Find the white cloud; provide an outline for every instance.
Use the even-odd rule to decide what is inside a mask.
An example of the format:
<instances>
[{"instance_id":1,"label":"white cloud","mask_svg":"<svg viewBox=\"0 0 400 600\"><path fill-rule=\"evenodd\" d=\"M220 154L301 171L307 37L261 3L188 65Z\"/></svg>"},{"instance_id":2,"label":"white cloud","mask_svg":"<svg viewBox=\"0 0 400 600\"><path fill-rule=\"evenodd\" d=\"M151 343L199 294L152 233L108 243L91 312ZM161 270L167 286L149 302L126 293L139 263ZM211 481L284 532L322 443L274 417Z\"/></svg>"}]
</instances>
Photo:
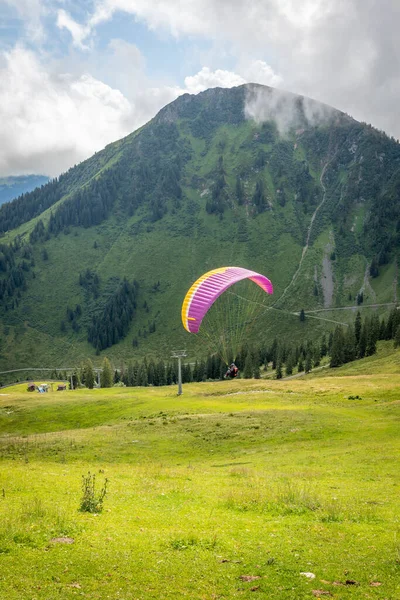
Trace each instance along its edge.
<instances>
[{"instance_id":1,"label":"white cloud","mask_svg":"<svg viewBox=\"0 0 400 600\"><path fill-rule=\"evenodd\" d=\"M254 47L254 43L262 44L275 39L282 39L284 30L289 34L289 28L301 30L309 29L310 22L318 20L326 11L333 0L303 0L301 4L296 0L255 0L250 3L240 0L185 0L151 0L97 0L92 15L87 19L87 37L96 26L110 19L117 12L123 12L133 15L135 19L145 22L151 30L166 30L174 36L201 36L227 40L241 44L245 40Z\"/></svg>"},{"instance_id":2,"label":"white cloud","mask_svg":"<svg viewBox=\"0 0 400 600\"><path fill-rule=\"evenodd\" d=\"M193 76L188 76L184 79L186 91L192 94L196 94L209 88L219 87L228 88L246 83L245 79L235 73L229 71L217 69L216 71L211 71L209 67L203 67L200 72Z\"/></svg>"},{"instance_id":3,"label":"white cloud","mask_svg":"<svg viewBox=\"0 0 400 600\"><path fill-rule=\"evenodd\" d=\"M308 98L303 98L302 106L304 114L299 113L298 102L298 96L296 95L273 88L258 87L248 89L246 94L245 111L245 116L259 123L273 119L276 123L281 135L286 135L290 128L302 126L304 116L310 125L314 125L326 122L332 117L334 112L331 107L312 100Z\"/></svg>"},{"instance_id":4,"label":"white cloud","mask_svg":"<svg viewBox=\"0 0 400 600\"><path fill-rule=\"evenodd\" d=\"M271 66L260 60L256 60L248 64L244 64L238 69L240 73L218 69L213 71L208 67L203 67L195 76L188 76L184 78L185 91L192 94L196 94L207 89L217 87L228 88L251 82L274 87L281 85L283 78L274 72Z\"/></svg>"},{"instance_id":5,"label":"white cloud","mask_svg":"<svg viewBox=\"0 0 400 600\"><path fill-rule=\"evenodd\" d=\"M33 42L39 43L42 42L45 36L44 29L42 23L42 18L48 14L48 9L44 0L3 0L5 4L13 8L21 19L24 21L25 25L27 39Z\"/></svg>"},{"instance_id":6,"label":"white cloud","mask_svg":"<svg viewBox=\"0 0 400 600\"><path fill-rule=\"evenodd\" d=\"M68 15L64 9L59 9L57 16L57 20L56 24L59 29L67 29L71 35L74 45L79 48L83 50L88 50L90 47L86 44L84 44L84 40L90 35L91 31L91 27L88 25L84 26L79 24Z\"/></svg>"},{"instance_id":7,"label":"white cloud","mask_svg":"<svg viewBox=\"0 0 400 600\"><path fill-rule=\"evenodd\" d=\"M89 75L73 78L69 75L51 76L31 51L18 47L4 56L4 65L0 70L0 137L2 141L0 149L0 173L5 174L36 172L54 175L89 156L108 143L125 135L129 130L132 117L132 105L121 93Z\"/></svg>"},{"instance_id":8,"label":"white cloud","mask_svg":"<svg viewBox=\"0 0 400 600\"><path fill-rule=\"evenodd\" d=\"M145 23L150 30L165 31L177 38L203 38L216 44L219 49L225 48L236 61L235 71L244 78L256 79L255 75L239 67L250 57L266 60L273 70L271 78L265 71L263 84L280 85L282 79L274 80L274 73L279 73L288 89L320 100L400 136L400 125L398 121L398 98L400 94L400 46L397 42L400 19L400 3L396 0L299 0L255 0L248 2L241 0L142 0L95 0L93 12L74 39L83 43L82 35L89 39L98 24L110 19L118 11L122 11ZM218 56L211 66L218 67Z\"/></svg>"},{"instance_id":9,"label":"white cloud","mask_svg":"<svg viewBox=\"0 0 400 600\"><path fill-rule=\"evenodd\" d=\"M265 62L261 60L256 60L244 67L243 72L246 78L247 82L257 83L268 86L273 87L279 87L283 82L283 77L279 74L275 73L271 66Z\"/></svg>"},{"instance_id":10,"label":"white cloud","mask_svg":"<svg viewBox=\"0 0 400 600\"><path fill-rule=\"evenodd\" d=\"M104 53L97 54L95 70L99 78L105 78L110 84L123 92L127 96L132 97L136 94L139 88L148 87L145 76L146 62L144 57L136 45L127 42L119 39L112 39Z\"/></svg>"}]
</instances>

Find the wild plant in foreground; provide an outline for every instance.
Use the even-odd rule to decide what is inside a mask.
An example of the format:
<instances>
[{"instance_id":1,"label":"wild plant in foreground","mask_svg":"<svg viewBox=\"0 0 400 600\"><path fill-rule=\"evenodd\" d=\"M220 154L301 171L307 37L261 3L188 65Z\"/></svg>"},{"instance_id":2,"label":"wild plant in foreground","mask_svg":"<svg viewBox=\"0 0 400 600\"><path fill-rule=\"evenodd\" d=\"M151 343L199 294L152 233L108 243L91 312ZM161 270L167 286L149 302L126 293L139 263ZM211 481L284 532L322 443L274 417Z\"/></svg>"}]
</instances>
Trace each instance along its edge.
<instances>
[{"instance_id":1,"label":"wild plant in foreground","mask_svg":"<svg viewBox=\"0 0 400 600\"><path fill-rule=\"evenodd\" d=\"M99 513L103 510L103 502L107 492L108 479L106 478L98 496L96 498L96 490L95 475L88 472L87 476L83 475L82 478L82 489L83 495L80 502L80 506L79 510L82 512Z\"/></svg>"}]
</instances>

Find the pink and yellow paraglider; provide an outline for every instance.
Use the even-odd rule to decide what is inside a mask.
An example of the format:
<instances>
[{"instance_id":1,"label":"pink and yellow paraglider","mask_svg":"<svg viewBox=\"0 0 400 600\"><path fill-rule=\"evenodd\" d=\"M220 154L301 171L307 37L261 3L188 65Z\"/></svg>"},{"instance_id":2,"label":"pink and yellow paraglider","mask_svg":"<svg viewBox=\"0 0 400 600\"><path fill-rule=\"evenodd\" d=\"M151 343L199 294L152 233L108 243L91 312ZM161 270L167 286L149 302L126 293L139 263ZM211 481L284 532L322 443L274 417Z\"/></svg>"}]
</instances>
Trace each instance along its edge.
<instances>
[{"instance_id":1,"label":"pink and yellow paraglider","mask_svg":"<svg viewBox=\"0 0 400 600\"><path fill-rule=\"evenodd\" d=\"M255 283L268 294L273 294L273 287L271 281L266 277L253 271L244 268L236 267L221 267L210 271L201 276L191 287L187 293L182 306L182 319L183 325L188 332L193 333L198 333L201 324L204 317L210 308L220 295L224 293L229 287L236 283L245 279L249 279Z\"/></svg>"},{"instance_id":2,"label":"pink and yellow paraglider","mask_svg":"<svg viewBox=\"0 0 400 600\"><path fill-rule=\"evenodd\" d=\"M267 310L266 303L268 295L273 293L273 287L271 281L263 275L248 269L229 266L212 270L204 274L191 286L184 299L181 313L183 326L190 333L197 334L207 346L210 353L217 355L227 364L236 358L244 344L255 339L260 330L261 323L256 319ZM253 329L257 323L257 332Z\"/></svg>"}]
</instances>

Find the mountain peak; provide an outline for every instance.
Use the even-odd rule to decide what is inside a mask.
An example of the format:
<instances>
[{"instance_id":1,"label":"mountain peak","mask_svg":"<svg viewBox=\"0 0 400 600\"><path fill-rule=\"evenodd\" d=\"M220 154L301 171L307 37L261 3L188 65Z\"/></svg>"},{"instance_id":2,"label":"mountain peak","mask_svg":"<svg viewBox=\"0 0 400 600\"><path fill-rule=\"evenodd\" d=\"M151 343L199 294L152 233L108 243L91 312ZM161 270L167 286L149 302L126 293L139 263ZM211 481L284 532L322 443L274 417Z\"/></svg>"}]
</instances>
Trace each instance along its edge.
<instances>
[{"instance_id":1,"label":"mountain peak","mask_svg":"<svg viewBox=\"0 0 400 600\"><path fill-rule=\"evenodd\" d=\"M231 88L211 88L197 94L184 94L163 108L155 117L155 121L161 123L174 122L180 119L209 119L215 123L216 117L219 121L231 124L238 124L248 119L260 123L268 121L276 121L280 133L285 133L292 128L306 128L324 124L327 125L345 120L354 120L341 111L311 98L275 88L255 83L247 83Z\"/></svg>"}]
</instances>

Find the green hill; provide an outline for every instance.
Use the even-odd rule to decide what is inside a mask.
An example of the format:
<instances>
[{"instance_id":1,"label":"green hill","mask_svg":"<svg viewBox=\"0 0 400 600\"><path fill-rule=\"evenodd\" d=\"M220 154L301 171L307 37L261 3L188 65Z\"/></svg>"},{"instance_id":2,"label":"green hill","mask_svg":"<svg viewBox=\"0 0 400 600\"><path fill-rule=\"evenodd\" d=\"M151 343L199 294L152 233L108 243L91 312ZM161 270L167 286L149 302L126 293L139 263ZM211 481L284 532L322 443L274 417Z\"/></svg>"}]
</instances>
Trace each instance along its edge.
<instances>
[{"instance_id":1,"label":"green hill","mask_svg":"<svg viewBox=\"0 0 400 600\"><path fill-rule=\"evenodd\" d=\"M273 309L264 312L257 335L261 341L278 335L290 340L316 336L336 323L352 319L358 303L363 307L397 302L397 259L400 224L400 145L382 133L338 111L304 98L254 84L230 89L213 89L194 96L186 94L167 106L150 123L39 189L0 208L0 231L3 235L0 248L0 369L43 365L63 367L89 356L99 361L105 353L117 363L148 352L168 357L172 347L187 347L193 356L203 353L196 337L185 333L180 322L180 307L186 290L204 271L227 264L247 267L266 274L274 283ZM305 308L307 319L301 324L296 313Z\"/></svg>"}]
</instances>

